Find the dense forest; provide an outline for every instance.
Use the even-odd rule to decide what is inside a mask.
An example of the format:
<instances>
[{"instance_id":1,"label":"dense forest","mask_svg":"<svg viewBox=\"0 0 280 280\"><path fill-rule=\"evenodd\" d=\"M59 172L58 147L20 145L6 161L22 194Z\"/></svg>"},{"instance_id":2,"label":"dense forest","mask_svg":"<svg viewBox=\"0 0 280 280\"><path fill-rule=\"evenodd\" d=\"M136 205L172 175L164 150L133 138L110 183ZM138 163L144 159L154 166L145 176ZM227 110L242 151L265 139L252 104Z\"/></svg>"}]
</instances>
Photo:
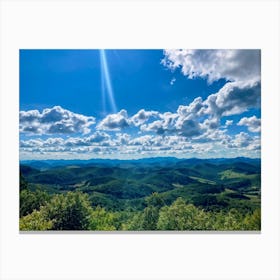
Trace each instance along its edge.
<instances>
[{"instance_id":1,"label":"dense forest","mask_svg":"<svg viewBox=\"0 0 280 280\"><path fill-rule=\"evenodd\" d=\"M77 160L27 161L20 163L20 231L57 230L129 231L170 230L261 230L261 168L260 159L239 158L231 159L187 159L165 158L151 158L139 160L97 160L81 161Z\"/></svg>"}]
</instances>

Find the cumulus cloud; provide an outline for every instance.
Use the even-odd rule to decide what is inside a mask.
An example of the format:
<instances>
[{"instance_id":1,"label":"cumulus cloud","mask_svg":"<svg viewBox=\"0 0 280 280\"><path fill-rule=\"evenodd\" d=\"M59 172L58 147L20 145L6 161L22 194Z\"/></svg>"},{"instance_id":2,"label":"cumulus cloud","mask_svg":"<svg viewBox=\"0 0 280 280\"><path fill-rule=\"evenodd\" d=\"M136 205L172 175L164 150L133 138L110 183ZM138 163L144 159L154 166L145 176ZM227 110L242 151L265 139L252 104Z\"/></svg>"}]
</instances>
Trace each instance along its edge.
<instances>
[{"instance_id":1,"label":"cumulus cloud","mask_svg":"<svg viewBox=\"0 0 280 280\"><path fill-rule=\"evenodd\" d=\"M86 138L86 141L90 143L100 143L106 141L108 141L110 139L110 135L104 132L96 131L95 133Z\"/></svg>"},{"instance_id":2,"label":"cumulus cloud","mask_svg":"<svg viewBox=\"0 0 280 280\"><path fill-rule=\"evenodd\" d=\"M197 97L187 106L180 105L178 108L177 112L180 117L187 117L188 119L192 119L198 117L203 113L203 109L204 105L203 101L201 97Z\"/></svg>"},{"instance_id":3,"label":"cumulus cloud","mask_svg":"<svg viewBox=\"0 0 280 280\"><path fill-rule=\"evenodd\" d=\"M227 127L232 125L233 124L233 120L226 120L225 125Z\"/></svg>"},{"instance_id":4,"label":"cumulus cloud","mask_svg":"<svg viewBox=\"0 0 280 280\"><path fill-rule=\"evenodd\" d=\"M215 130L219 128L220 120L216 118L209 118L211 119L206 119L201 125L202 128L208 130Z\"/></svg>"},{"instance_id":5,"label":"cumulus cloud","mask_svg":"<svg viewBox=\"0 0 280 280\"><path fill-rule=\"evenodd\" d=\"M35 134L68 134L81 133L86 134L90 132L90 128L89 127L95 123L95 118L74 113L59 106L55 106L52 108L48 108L44 109L41 114L38 110L20 111L19 115L20 129L20 133Z\"/></svg>"},{"instance_id":6,"label":"cumulus cloud","mask_svg":"<svg viewBox=\"0 0 280 280\"><path fill-rule=\"evenodd\" d=\"M183 156L200 156L209 153L222 156L226 153L228 154L239 155L243 151L244 155L257 155L260 145L260 138L251 136L243 132L234 136L225 135L225 131L216 130L206 132L200 136L190 140L189 138L182 135L144 135L136 137L125 133L116 133L111 136L106 134L101 137L99 133L104 133L98 131L96 135L85 137L73 137L64 139L60 138L36 139L25 140L20 142L20 153L25 156L33 158L34 152L39 158L39 154L46 155L52 158L63 156L65 158L79 156L88 158L99 157L120 157L125 155L138 156L144 155L151 156L170 156L174 155ZM96 141L91 142L91 139L98 139L100 136L100 141Z\"/></svg>"},{"instance_id":7,"label":"cumulus cloud","mask_svg":"<svg viewBox=\"0 0 280 280\"><path fill-rule=\"evenodd\" d=\"M178 114L169 112L164 112L166 113L160 114L158 115L159 119L150 123L141 125L140 130L141 128L141 131L151 132L155 132L160 135L167 133L171 133L175 132L175 122L178 117Z\"/></svg>"},{"instance_id":8,"label":"cumulus cloud","mask_svg":"<svg viewBox=\"0 0 280 280\"><path fill-rule=\"evenodd\" d=\"M31 139L29 140L21 140L20 143L20 147L25 148L39 147L43 145L43 143L41 139Z\"/></svg>"},{"instance_id":9,"label":"cumulus cloud","mask_svg":"<svg viewBox=\"0 0 280 280\"><path fill-rule=\"evenodd\" d=\"M43 140L39 138L35 139L23 140L20 141L20 147L23 148L28 148L43 147L41 148L51 147L55 148L60 147L76 147L97 146L108 146L108 142L112 141L111 140L111 136L106 133L98 131L87 137L70 137L65 139L61 138L48 138L45 140Z\"/></svg>"},{"instance_id":10,"label":"cumulus cloud","mask_svg":"<svg viewBox=\"0 0 280 280\"><path fill-rule=\"evenodd\" d=\"M178 120L176 123L176 130L179 135L182 135L187 137L191 137L199 135L202 133L202 129L200 123L194 120L190 119L178 119Z\"/></svg>"},{"instance_id":11,"label":"cumulus cloud","mask_svg":"<svg viewBox=\"0 0 280 280\"><path fill-rule=\"evenodd\" d=\"M136 126L138 126L146 122L149 118L154 117L156 117L160 114L156 111L146 111L143 109L142 109L139 111L133 116L131 118L131 122Z\"/></svg>"},{"instance_id":12,"label":"cumulus cloud","mask_svg":"<svg viewBox=\"0 0 280 280\"><path fill-rule=\"evenodd\" d=\"M251 108L260 108L260 94L261 90L260 81L261 77L260 70L260 50L164 50L164 59L160 62L168 68L172 70L179 69L187 78L191 79L199 77L205 79L210 83L223 78L228 82L217 92L208 96L208 98L204 101L199 97L195 99L192 103L187 106L179 106L178 113L181 119L179 121L181 124L183 119L194 120L194 115L198 117L206 115L219 119L223 116L228 116L242 113Z\"/></svg>"},{"instance_id":13,"label":"cumulus cloud","mask_svg":"<svg viewBox=\"0 0 280 280\"><path fill-rule=\"evenodd\" d=\"M142 146L142 145L146 146L150 146L152 143L152 139L155 138L151 135L142 135L144 136L137 137L133 139L132 138L130 142L129 143L130 145L135 146Z\"/></svg>"},{"instance_id":14,"label":"cumulus cloud","mask_svg":"<svg viewBox=\"0 0 280 280\"><path fill-rule=\"evenodd\" d=\"M162 120L158 120L148 124L142 125L140 129L143 131L148 132L156 132L158 134L164 134L167 130L168 129L164 126L164 122Z\"/></svg>"},{"instance_id":15,"label":"cumulus cloud","mask_svg":"<svg viewBox=\"0 0 280 280\"><path fill-rule=\"evenodd\" d=\"M115 145L122 145L126 146L128 144L131 137L129 134L125 133L118 133L117 132L116 137L113 141L117 144Z\"/></svg>"},{"instance_id":16,"label":"cumulus cloud","mask_svg":"<svg viewBox=\"0 0 280 280\"><path fill-rule=\"evenodd\" d=\"M209 83L223 78L229 81L246 81L251 80L256 81L260 81L260 50L186 50L181 50L176 49L172 50L164 50L164 57L161 63L168 68L172 70L179 68L185 76L191 79L199 77L207 79Z\"/></svg>"},{"instance_id":17,"label":"cumulus cloud","mask_svg":"<svg viewBox=\"0 0 280 280\"><path fill-rule=\"evenodd\" d=\"M87 137L81 138L82 137L78 137L72 138L74 137L69 138L64 141L64 145L69 146L92 146L97 145L104 146L108 145L108 141L110 141L111 137L106 133L97 131L93 134Z\"/></svg>"},{"instance_id":18,"label":"cumulus cloud","mask_svg":"<svg viewBox=\"0 0 280 280\"><path fill-rule=\"evenodd\" d=\"M178 118L178 114L169 112L165 112L165 113L159 115L160 120L161 119L163 126L164 129L167 130L172 131L174 128L175 123L177 118Z\"/></svg>"},{"instance_id":19,"label":"cumulus cloud","mask_svg":"<svg viewBox=\"0 0 280 280\"><path fill-rule=\"evenodd\" d=\"M255 116L249 117L251 118L244 117L239 121L237 125L242 126L247 126L248 130L256 133L261 131L261 119L259 119Z\"/></svg>"},{"instance_id":20,"label":"cumulus cloud","mask_svg":"<svg viewBox=\"0 0 280 280\"><path fill-rule=\"evenodd\" d=\"M203 104L206 108L202 111L206 114L214 115L218 117L224 116L228 116L242 113L246 111L251 108L255 108L260 106L260 94L261 88L259 82L254 83L242 82L229 82L222 87L217 93L210 95L206 99Z\"/></svg>"},{"instance_id":21,"label":"cumulus cloud","mask_svg":"<svg viewBox=\"0 0 280 280\"><path fill-rule=\"evenodd\" d=\"M111 114L107 116L97 125L97 129L100 130L108 130L115 131L123 129L129 127L130 123L130 121L127 114L127 111L123 109L119 112L115 114Z\"/></svg>"},{"instance_id":22,"label":"cumulus cloud","mask_svg":"<svg viewBox=\"0 0 280 280\"><path fill-rule=\"evenodd\" d=\"M235 136L235 138L232 143L232 147L243 148L248 147L251 142L253 138L248 134L244 132L241 132Z\"/></svg>"},{"instance_id":23,"label":"cumulus cloud","mask_svg":"<svg viewBox=\"0 0 280 280\"><path fill-rule=\"evenodd\" d=\"M191 137L196 136L202 133L202 126L197 119L199 115L197 112L201 109L201 105L202 99L197 97L189 106L184 106L180 105L176 113L166 112L162 114L159 114L159 119L149 123L141 125L140 129L145 132L154 132L160 135L173 134L177 134L182 136Z\"/></svg>"},{"instance_id":24,"label":"cumulus cloud","mask_svg":"<svg viewBox=\"0 0 280 280\"><path fill-rule=\"evenodd\" d=\"M207 153L214 155L234 152L239 154L243 151L245 155L252 154L257 155L260 145L260 139L243 132L237 135L233 136L228 135L226 128L232 124L233 120L227 120L224 126L220 126L220 117L224 114L206 104L209 100L203 101L200 96L188 105L180 105L175 113L169 112L161 113L154 111L149 111L141 110L136 114L130 118L125 110L121 110L119 113L109 115L100 122L97 127L98 130L89 135L73 137L65 137L61 138L55 137L43 140L39 138L20 141L20 146L21 154L35 153L55 156L62 155L79 155L104 156L127 155L147 155L151 156L164 155L178 155L182 156L185 153L189 155L196 156ZM254 116L250 118L242 118L237 125L245 125L252 130L258 131L257 125L258 119ZM42 123L49 124L51 120L57 121L59 114L52 116L47 113ZM29 121L35 122L36 119L41 118L40 114L33 113L29 115L25 114ZM128 130L128 133L120 133L121 129L129 127L133 130ZM138 134L131 133L136 128L140 129ZM106 132L100 130L108 130L111 132ZM151 121L151 118L156 119Z\"/></svg>"},{"instance_id":25,"label":"cumulus cloud","mask_svg":"<svg viewBox=\"0 0 280 280\"><path fill-rule=\"evenodd\" d=\"M244 132L240 132L240 133L236 135L231 139L227 143L227 147L230 148L238 148L240 149L245 148L249 150L256 150L260 149L260 139L258 136L254 137L250 136L249 134Z\"/></svg>"}]
</instances>

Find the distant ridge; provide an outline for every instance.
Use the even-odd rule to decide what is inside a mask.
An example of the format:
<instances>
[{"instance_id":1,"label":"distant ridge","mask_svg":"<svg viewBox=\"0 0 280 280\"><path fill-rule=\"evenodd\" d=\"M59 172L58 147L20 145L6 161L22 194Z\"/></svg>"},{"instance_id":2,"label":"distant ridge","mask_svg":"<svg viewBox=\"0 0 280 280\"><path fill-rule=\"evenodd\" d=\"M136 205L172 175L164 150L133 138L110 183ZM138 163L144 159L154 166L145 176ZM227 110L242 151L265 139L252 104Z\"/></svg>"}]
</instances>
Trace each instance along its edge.
<instances>
[{"instance_id":1,"label":"distant ridge","mask_svg":"<svg viewBox=\"0 0 280 280\"><path fill-rule=\"evenodd\" d=\"M177 164L190 164L209 163L213 164L232 163L240 162L245 163L261 164L261 158L248 158L244 157L228 158L210 158L206 159L196 158L187 158L165 157L149 157L151 158L131 159L126 160L118 159L92 159L84 160L76 159L66 160L62 159L54 160L26 160L20 161L20 165L26 165L38 169L43 170L55 167L72 165L85 166L98 164L99 165L105 165L114 166L134 164L154 164L158 165Z\"/></svg>"}]
</instances>

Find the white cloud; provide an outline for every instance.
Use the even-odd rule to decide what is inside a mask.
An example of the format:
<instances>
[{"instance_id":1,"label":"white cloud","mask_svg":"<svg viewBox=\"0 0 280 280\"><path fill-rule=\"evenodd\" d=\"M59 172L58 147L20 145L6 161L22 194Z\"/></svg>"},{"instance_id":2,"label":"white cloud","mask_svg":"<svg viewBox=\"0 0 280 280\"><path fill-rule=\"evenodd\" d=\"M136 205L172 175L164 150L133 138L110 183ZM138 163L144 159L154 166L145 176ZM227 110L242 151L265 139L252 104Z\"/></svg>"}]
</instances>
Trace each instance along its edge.
<instances>
[{"instance_id":1,"label":"white cloud","mask_svg":"<svg viewBox=\"0 0 280 280\"><path fill-rule=\"evenodd\" d=\"M176 78L172 78L170 82L170 85L172 85L176 82Z\"/></svg>"},{"instance_id":2,"label":"white cloud","mask_svg":"<svg viewBox=\"0 0 280 280\"><path fill-rule=\"evenodd\" d=\"M164 53L165 56L162 61L162 64L172 70L180 68L184 75L191 79L199 77L207 79L209 83L223 78L229 81L246 81L250 80L255 81L260 81L260 50L183 50L173 49L175 50L165 50Z\"/></svg>"},{"instance_id":3,"label":"white cloud","mask_svg":"<svg viewBox=\"0 0 280 280\"><path fill-rule=\"evenodd\" d=\"M258 108L260 105L260 83L256 82L257 83L237 82L229 82L222 87L217 93L210 95L207 98L203 103L205 107L204 112L205 114L214 115L218 117L224 116L228 116L242 113L246 111L251 108Z\"/></svg>"},{"instance_id":4,"label":"white cloud","mask_svg":"<svg viewBox=\"0 0 280 280\"><path fill-rule=\"evenodd\" d=\"M152 143L153 136L151 135L142 135L144 136L137 137L133 139L132 138L130 142L129 143L130 145L135 146L150 146Z\"/></svg>"},{"instance_id":5,"label":"white cloud","mask_svg":"<svg viewBox=\"0 0 280 280\"><path fill-rule=\"evenodd\" d=\"M20 147L23 148L28 148L39 147L43 146L43 141L40 139L32 139L28 140L21 140L20 143Z\"/></svg>"},{"instance_id":6,"label":"white cloud","mask_svg":"<svg viewBox=\"0 0 280 280\"><path fill-rule=\"evenodd\" d=\"M201 125L203 129L210 130L215 130L219 128L220 120L217 118L209 118L211 119L207 119L201 124L203 125Z\"/></svg>"},{"instance_id":7,"label":"white cloud","mask_svg":"<svg viewBox=\"0 0 280 280\"><path fill-rule=\"evenodd\" d=\"M45 142L44 140L44 145L46 146L50 146L63 145L63 141L65 141L61 138L48 138Z\"/></svg>"},{"instance_id":8,"label":"white cloud","mask_svg":"<svg viewBox=\"0 0 280 280\"><path fill-rule=\"evenodd\" d=\"M160 135L162 135L168 133L173 133L176 131L175 124L177 117L178 119L178 114L169 112L166 112L162 114L159 114L159 119L150 123L141 125L140 130L143 131L150 132L154 132Z\"/></svg>"},{"instance_id":9,"label":"white cloud","mask_svg":"<svg viewBox=\"0 0 280 280\"><path fill-rule=\"evenodd\" d=\"M108 141L110 139L110 135L104 132L96 131L95 133L86 138L86 142L93 143L100 143L106 141Z\"/></svg>"},{"instance_id":10,"label":"white cloud","mask_svg":"<svg viewBox=\"0 0 280 280\"><path fill-rule=\"evenodd\" d=\"M253 150L259 150L260 148L260 138L257 136L253 137L249 135L250 134L244 132L240 132L240 133L236 135L229 141L228 140L227 147L230 148L235 148Z\"/></svg>"},{"instance_id":11,"label":"white cloud","mask_svg":"<svg viewBox=\"0 0 280 280\"><path fill-rule=\"evenodd\" d=\"M188 137L192 137L200 135L203 131L204 126L200 123L199 118L202 114L201 113L203 106L202 97L197 98L191 103L187 106L180 105L178 108L177 113L166 112L162 114L159 114L159 119L149 123L141 125L140 129L144 132L154 132L160 135L175 134Z\"/></svg>"},{"instance_id":12,"label":"white cloud","mask_svg":"<svg viewBox=\"0 0 280 280\"><path fill-rule=\"evenodd\" d=\"M192 103L187 106L179 106L177 111L181 118L180 123L186 120L193 120L198 117L205 115L209 115L218 119L224 116L228 116L242 113L251 108L260 108L260 94L261 90L260 83L261 76L260 69L260 50L165 50L164 53L165 56L161 63L168 68L172 70L179 68L184 76L190 79L200 77L208 80L209 84L222 78L227 80L226 84L216 93L209 95L205 101L202 101L201 97L196 98Z\"/></svg>"},{"instance_id":13,"label":"white cloud","mask_svg":"<svg viewBox=\"0 0 280 280\"><path fill-rule=\"evenodd\" d=\"M233 124L233 120L226 120L225 125L227 127L232 125Z\"/></svg>"},{"instance_id":14,"label":"white cloud","mask_svg":"<svg viewBox=\"0 0 280 280\"><path fill-rule=\"evenodd\" d=\"M97 145L104 146L108 145L108 141L110 141L111 137L106 133L98 131L96 131L96 132L89 136L84 138L78 137L73 138L73 137L64 140L64 145L67 146L71 147L74 146L95 146Z\"/></svg>"},{"instance_id":15,"label":"white cloud","mask_svg":"<svg viewBox=\"0 0 280 280\"><path fill-rule=\"evenodd\" d=\"M51 158L60 157L64 158L71 157L108 157L121 158L125 156L129 157L146 156L177 156L181 157L200 156L224 156L224 154L235 156L258 156L260 148L260 139L243 132L233 136L228 135L226 128L232 124L233 120L227 120L224 126L220 126L220 119L224 112L217 101L218 97L215 95L215 102L209 104L209 99L203 101L201 97L197 98L187 106L180 105L175 113L167 112L163 113L141 110L136 114L130 118L125 110L121 110L119 113L108 115L98 124L97 129L100 129L91 134L86 136L59 138L55 137L42 140L39 138L20 141L20 150L21 156L32 157L32 154L47 156ZM33 111L31 114L23 114L24 121L34 122L40 119L44 116L41 127L45 129L44 125L48 124L52 121L56 122L59 118L60 114L42 114ZM258 131L257 124L260 120L254 116L250 118L242 118L238 124L248 126L249 130ZM222 103L229 104L225 107L230 112L238 110L228 100L226 93ZM117 132L124 128L128 128L128 125L132 129L138 128L142 135L130 133L135 130L128 130L128 133L123 133ZM110 134L99 130L111 130ZM150 122L150 118L154 118L154 121Z\"/></svg>"},{"instance_id":16,"label":"white cloud","mask_svg":"<svg viewBox=\"0 0 280 280\"><path fill-rule=\"evenodd\" d=\"M203 157L215 156L214 157L229 155L236 156L246 155L244 156L258 156L260 147L260 138L251 136L243 132L235 136L231 137L224 132L226 131L216 130L206 132L198 137L191 140L188 137L176 135L145 135L138 137L134 137L128 134L116 133L110 137L105 135L103 141L95 142L90 142L90 138L96 138L98 134L92 137L60 138L49 138L45 140L39 139L31 139L20 142L20 149L21 159L26 158L32 159L37 158L97 158L101 157L110 158L129 158L133 157L152 156Z\"/></svg>"},{"instance_id":17,"label":"white cloud","mask_svg":"<svg viewBox=\"0 0 280 280\"><path fill-rule=\"evenodd\" d=\"M249 117L251 118L244 117L239 121L237 125L242 126L247 126L249 131L254 132L256 133L261 131L261 119L259 119L255 116Z\"/></svg>"},{"instance_id":18,"label":"white cloud","mask_svg":"<svg viewBox=\"0 0 280 280\"><path fill-rule=\"evenodd\" d=\"M167 130L167 129L164 125L164 121L160 120L157 120L153 122L148 124L145 124L140 127L141 131L148 132L156 132L158 134L164 134Z\"/></svg>"},{"instance_id":19,"label":"white cloud","mask_svg":"<svg viewBox=\"0 0 280 280\"><path fill-rule=\"evenodd\" d=\"M89 127L95 123L95 118L86 116L79 114L74 113L59 106L55 106L52 108L48 108L44 109L41 114L38 110L20 111L19 115L20 127L20 132L30 134L68 134L81 133L86 134L90 132Z\"/></svg>"},{"instance_id":20,"label":"white cloud","mask_svg":"<svg viewBox=\"0 0 280 280\"><path fill-rule=\"evenodd\" d=\"M33 122L38 120L39 118L40 120L41 115L38 110L30 110L28 111L20 111L20 121L26 123L33 123Z\"/></svg>"},{"instance_id":21,"label":"white cloud","mask_svg":"<svg viewBox=\"0 0 280 280\"><path fill-rule=\"evenodd\" d=\"M113 141L118 145L124 145L126 146L128 144L131 137L129 134L125 133L116 133L116 138L113 140L111 141Z\"/></svg>"},{"instance_id":22,"label":"white cloud","mask_svg":"<svg viewBox=\"0 0 280 280\"><path fill-rule=\"evenodd\" d=\"M202 128L200 123L194 120L190 119L181 119L179 118L175 125L176 129L176 132L180 135L188 137L191 137L199 135L202 133Z\"/></svg>"},{"instance_id":23,"label":"white cloud","mask_svg":"<svg viewBox=\"0 0 280 280\"><path fill-rule=\"evenodd\" d=\"M174 128L175 123L177 118L178 118L178 114L169 112L165 112L165 113L159 115L160 118L162 122L163 126L163 128L166 130L170 130L171 132Z\"/></svg>"},{"instance_id":24,"label":"white cloud","mask_svg":"<svg viewBox=\"0 0 280 280\"><path fill-rule=\"evenodd\" d=\"M115 114L111 114L107 116L97 125L97 129L100 130L116 131L129 127L130 123L130 121L127 114L127 111L123 109L119 112Z\"/></svg>"},{"instance_id":25,"label":"white cloud","mask_svg":"<svg viewBox=\"0 0 280 280\"><path fill-rule=\"evenodd\" d=\"M138 126L146 122L149 118L154 117L156 117L160 114L156 111L145 111L144 109L140 109L135 115L130 118L131 122L136 126Z\"/></svg>"},{"instance_id":26,"label":"white cloud","mask_svg":"<svg viewBox=\"0 0 280 280\"><path fill-rule=\"evenodd\" d=\"M180 105L177 110L178 115L181 117L191 119L196 118L202 115L204 106L203 101L201 97L197 97L187 106Z\"/></svg>"}]
</instances>

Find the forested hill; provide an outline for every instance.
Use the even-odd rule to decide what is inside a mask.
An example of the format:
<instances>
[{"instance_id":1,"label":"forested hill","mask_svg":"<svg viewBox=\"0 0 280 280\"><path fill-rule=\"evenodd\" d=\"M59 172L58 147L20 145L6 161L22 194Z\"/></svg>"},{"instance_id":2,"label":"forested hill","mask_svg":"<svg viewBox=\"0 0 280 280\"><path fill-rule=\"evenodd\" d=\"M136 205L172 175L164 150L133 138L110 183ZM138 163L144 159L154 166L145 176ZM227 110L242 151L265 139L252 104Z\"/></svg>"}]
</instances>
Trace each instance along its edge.
<instances>
[{"instance_id":1,"label":"forested hill","mask_svg":"<svg viewBox=\"0 0 280 280\"><path fill-rule=\"evenodd\" d=\"M255 210L260 209L261 189L261 164L260 159L241 158L221 159L205 159L150 158L138 160L102 160L98 159L88 160L69 160L24 161L20 163L21 185L21 217L27 216L44 205L40 202L28 205L27 201L32 196L36 202L36 195L42 195L52 201L56 196L61 197L74 193L86 195L88 202L93 209L97 208L114 215L122 215L122 221L112 226L116 229L156 229L158 227L155 223L152 228L142 226L137 228L137 223L133 220L143 216L150 202L155 200L160 202L156 211L158 220L161 208L170 207L180 198L181 203L195 207L199 210L215 215L221 213L229 213L234 209L242 219L253 214Z\"/></svg>"}]
</instances>

